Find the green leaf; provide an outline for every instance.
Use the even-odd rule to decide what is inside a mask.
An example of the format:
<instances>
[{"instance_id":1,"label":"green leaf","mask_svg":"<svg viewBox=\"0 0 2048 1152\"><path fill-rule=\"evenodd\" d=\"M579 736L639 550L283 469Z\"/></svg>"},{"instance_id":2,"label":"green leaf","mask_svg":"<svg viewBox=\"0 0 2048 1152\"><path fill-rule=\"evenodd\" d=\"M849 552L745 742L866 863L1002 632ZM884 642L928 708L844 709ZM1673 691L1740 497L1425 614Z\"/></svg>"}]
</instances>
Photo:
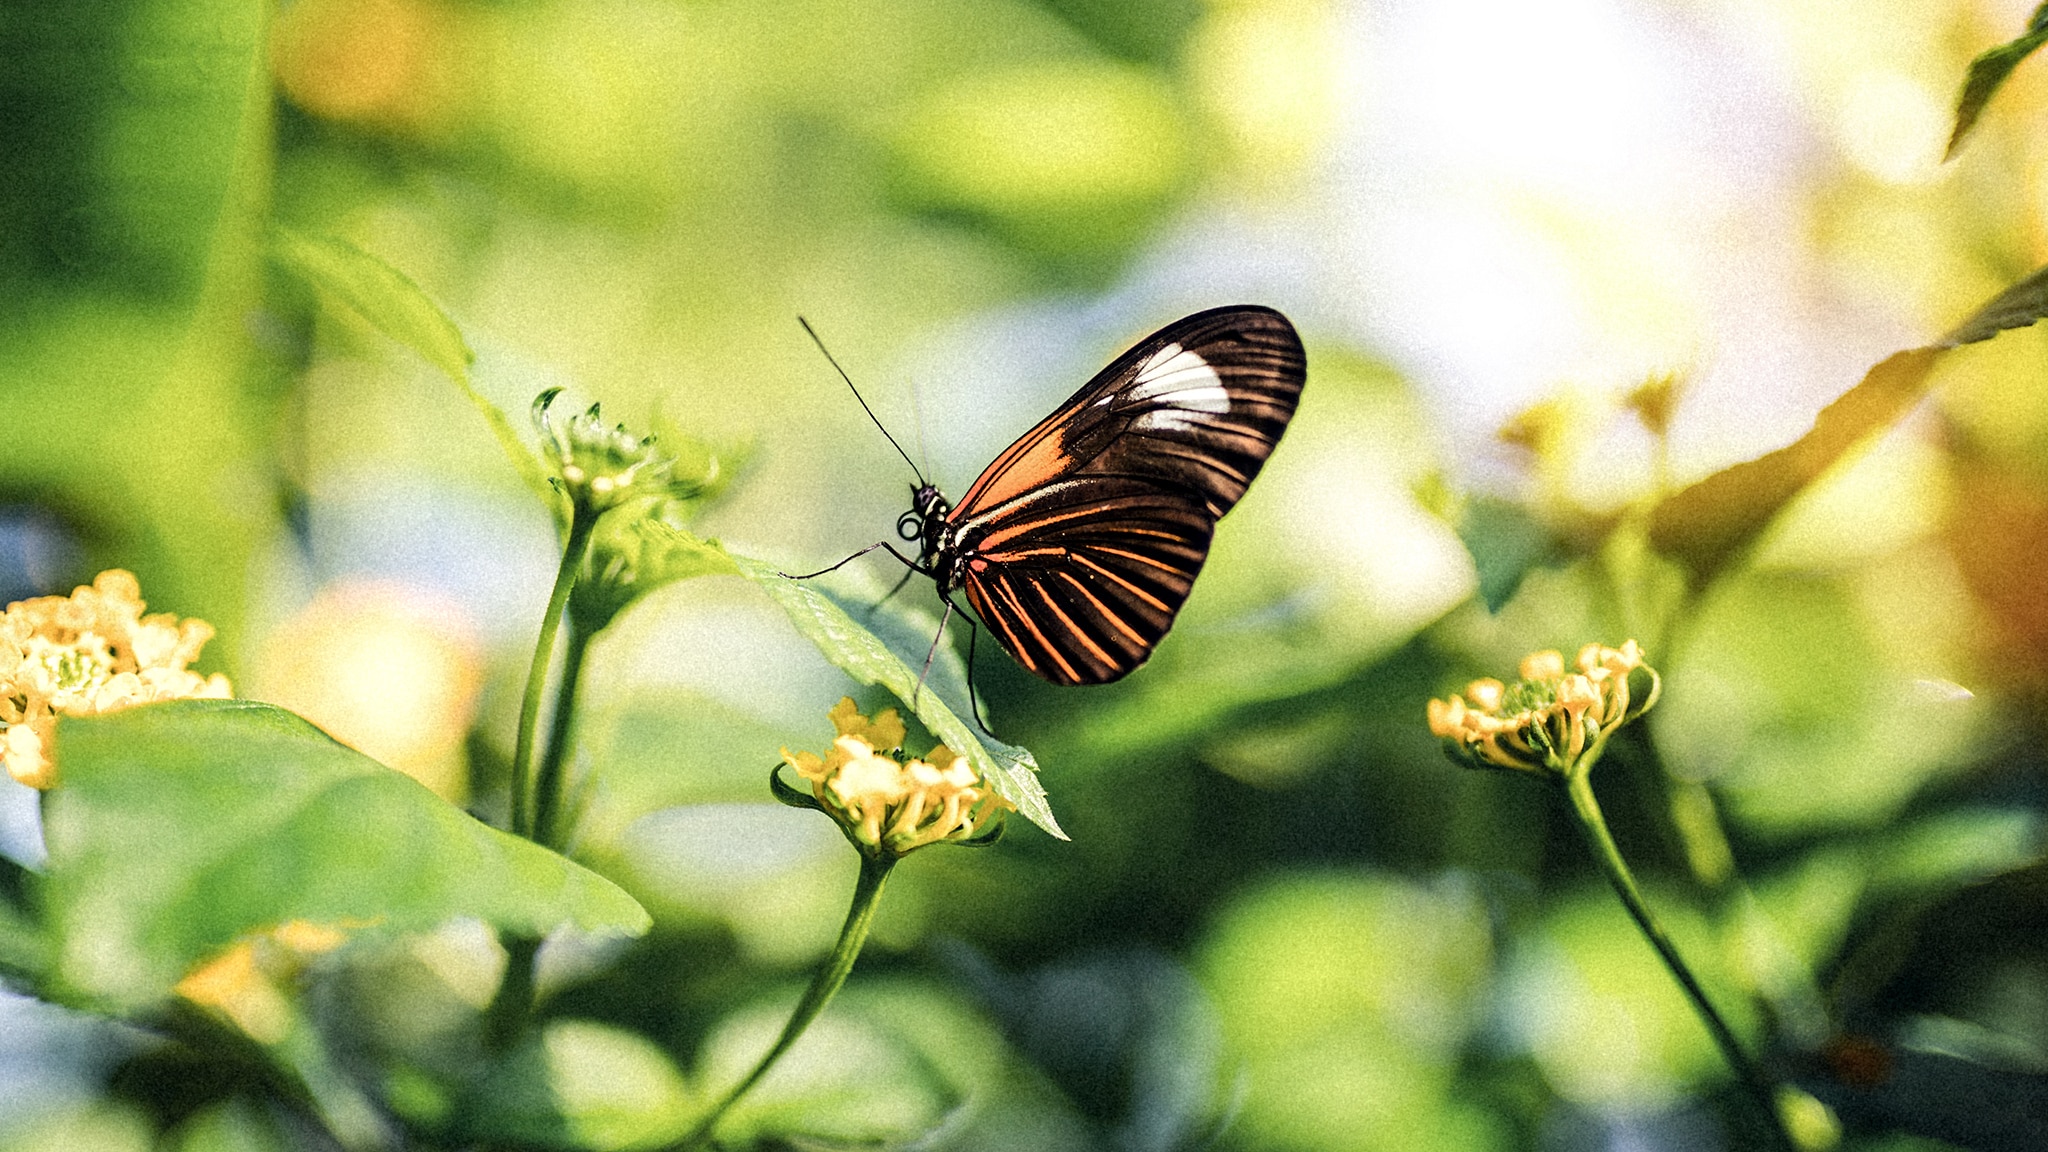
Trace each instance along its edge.
<instances>
[{"instance_id":1,"label":"green leaf","mask_svg":"<svg viewBox=\"0 0 2048 1152\"><path fill-rule=\"evenodd\" d=\"M1789 446L1718 472L1662 501L1652 512L1649 533L1652 546L1685 566L1696 587L1704 586L1750 552L1768 525L1800 493L1867 436L1893 424L1919 399L1932 369L1947 349L1931 346L1897 353L1871 369L1861 382L1821 411L1812 430Z\"/></svg>"},{"instance_id":2,"label":"green leaf","mask_svg":"<svg viewBox=\"0 0 2048 1152\"><path fill-rule=\"evenodd\" d=\"M248 932L295 919L403 932L428 929L455 917L476 917L506 930L539 936L567 923L587 931L644 932L651 922L643 909L609 881L551 852L482 824L413 781L338 743L288 711L250 701L179 701L60 723L57 748L64 781L46 797L45 832L50 857L44 900L56 952L52 977L64 988L121 1011L160 1001L189 969Z\"/></svg>"},{"instance_id":3,"label":"green leaf","mask_svg":"<svg viewBox=\"0 0 2048 1152\"><path fill-rule=\"evenodd\" d=\"M591 634L602 630L635 601L666 585L698 576L738 574L729 556L714 542L708 542L663 521L650 519L636 508L618 510L600 519L585 570L571 590L569 612L580 628Z\"/></svg>"},{"instance_id":4,"label":"green leaf","mask_svg":"<svg viewBox=\"0 0 2048 1152\"><path fill-rule=\"evenodd\" d=\"M1954 348L1990 339L2005 330L2027 327L2048 315L2048 268L2042 268L1992 299L1935 344L1897 353L1873 367L1861 382L1826 407L1817 417L1813 429L1791 445L1716 473L1664 500L1652 510L1649 532L1651 546L1685 566L1695 588L1704 586L1751 553L1766 527L1801 493L1866 438L1895 424L1922 398L1935 365Z\"/></svg>"},{"instance_id":5,"label":"green leaf","mask_svg":"<svg viewBox=\"0 0 2048 1152\"><path fill-rule=\"evenodd\" d=\"M1479 593L1489 612L1496 612L1510 600L1530 570L1556 561L1562 555L1556 535L1519 504L1492 498L1473 499L1458 526L1458 535L1473 558L1479 579Z\"/></svg>"},{"instance_id":6,"label":"green leaf","mask_svg":"<svg viewBox=\"0 0 2048 1152\"><path fill-rule=\"evenodd\" d=\"M852 619L841 607L809 584L788 578L772 565L733 554L738 573L760 586L827 659L861 683L882 685L903 701L936 737L959 753L1026 817L1056 838L1067 839L1052 813L1036 774L1037 764L1027 750L976 735L941 698L934 685L918 686L918 671L897 656L881 639Z\"/></svg>"},{"instance_id":7,"label":"green leaf","mask_svg":"<svg viewBox=\"0 0 2048 1152\"><path fill-rule=\"evenodd\" d=\"M584 1020L553 1021L500 1064L456 1126L463 1140L492 1144L515 1143L522 1147L597 1150L656 1147L686 1133L700 1106L662 1049L640 1035Z\"/></svg>"},{"instance_id":8,"label":"green leaf","mask_svg":"<svg viewBox=\"0 0 2048 1152\"><path fill-rule=\"evenodd\" d=\"M1991 339L2001 331L2025 328L2048 316L2048 267L2043 267L1999 294L1946 335L1936 346L1945 350Z\"/></svg>"},{"instance_id":9,"label":"green leaf","mask_svg":"<svg viewBox=\"0 0 2048 1152\"><path fill-rule=\"evenodd\" d=\"M0 978L12 981L25 990L33 990L43 974L47 961L47 943L41 930L27 916L8 905L0 904Z\"/></svg>"},{"instance_id":10,"label":"green leaf","mask_svg":"<svg viewBox=\"0 0 2048 1152\"><path fill-rule=\"evenodd\" d=\"M335 236L309 236L280 226L272 232L272 254L278 263L335 302L341 303L377 330L412 349L459 384L467 386L474 356L456 324L406 275L379 258Z\"/></svg>"},{"instance_id":11,"label":"green leaf","mask_svg":"<svg viewBox=\"0 0 2048 1152\"><path fill-rule=\"evenodd\" d=\"M2030 18L2027 31L2018 38L1980 54L1970 63L1954 116L1954 127L1944 154L1945 161L1955 156L1967 134L1971 131L1988 102L2020 63L2048 40L2048 3L2043 3Z\"/></svg>"},{"instance_id":12,"label":"green leaf","mask_svg":"<svg viewBox=\"0 0 2048 1152\"><path fill-rule=\"evenodd\" d=\"M264 405L245 368L252 349L245 319L261 306L261 220L275 169L275 95L264 49L268 7L249 0L68 0L61 4L15 2L0 7L0 408L13 435L0 455L0 489L41 508L77 513L93 554L139 572L153 600L222 623L240 618L248 580L281 528L261 494L278 415Z\"/></svg>"},{"instance_id":13,"label":"green leaf","mask_svg":"<svg viewBox=\"0 0 2048 1152\"><path fill-rule=\"evenodd\" d=\"M524 481L552 505L556 497L536 456L528 449L506 415L472 385L469 370L475 357L457 325L414 281L390 264L342 239L331 236L311 236L278 226L271 231L271 259L329 300L338 304L384 335L414 350L453 381L482 415Z\"/></svg>"}]
</instances>

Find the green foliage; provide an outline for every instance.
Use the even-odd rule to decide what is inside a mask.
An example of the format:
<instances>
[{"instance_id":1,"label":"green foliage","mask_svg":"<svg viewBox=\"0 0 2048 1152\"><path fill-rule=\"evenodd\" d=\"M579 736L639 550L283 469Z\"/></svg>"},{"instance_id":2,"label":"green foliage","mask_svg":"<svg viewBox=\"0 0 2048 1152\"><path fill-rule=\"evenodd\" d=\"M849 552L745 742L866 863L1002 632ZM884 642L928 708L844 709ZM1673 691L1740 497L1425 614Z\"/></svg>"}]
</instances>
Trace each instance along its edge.
<instances>
[{"instance_id":1,"label":"green foliage","mask_svg":"<svg viewBox=\"0 0 2048 1152\"><path fill-rule=\"evenodd\" d=\"M704 1102L695 1099L677 1070L659 1048L638 1034L585 1021L561 1020L549 1023L497 1067L466 1114L457 1139L538 1148L585 1149L600 1152L662 1146L684 1134Z\"/></svg>"},{"instance_id":2,"label":"green foliage","mask_svg":"<svg viewBox=\"0 0 2048 1152\"><path fill-rule=\"evenodd\" d=\"M387 263L338 237L305 235L279 225L270 236L270 257L322 296L344 308L392 340L412 349L456 384L482 416L527 485L552 503L553 495L538 461L503 413L474 388L469 372L475 356L456 324L413 280Z\"/></svg>"},{"instance_id":3,"label":"green foliage","mask_svg":"<svg viewBox=\"0 0 2048 1152\"><path fill-rule=\"evenodd\" d=\"M973 1101L997 1090L1002 1067L1001 1050L986 1021L951 998L920 987L883 984L869 989L852 989L807 1033L752 1095L742 1100L719 1130L725 1140L772 1142L777 1137L797 1139L802 1147L909 1147L941 1142L972 1117ZM708 1038L696 1061L706 1085L722 1085L738 1078L770 1042L787 1011L779 1001L733 1014Z\"/></svg>"},{"instance_id":4,"label":"green foliage","mask_svg":"<svg viewBox=\"0 0 2048 1152\"><path fill-rule=\"evenodd\" d=\"M1658 550L1685 566L1696 588L1707 585L1751 552L1767 528L1794 499L1869 437L1895 424L1921 399L1935 366L1954 348L1993 338L1999 331L2030 326L2048 315L2048 269L2039 270L1992 299L1935 345L1898 352L1872 368L1860 382L1820 412L1811 431L1789 446L1721 471L1660 502L1651 513L1649 540Z\"/></svg>"},{"instance_id":5,"label":"green foliage","mask_svg":"<svg viewBox=\"0 0 2048 1152\"><path fill-rule=\"evenodd\" d=\"M184 973L247 933L299 919L352 932L417 932L462 915L539 936L567 923L589 932L644 933L647 913L610 882L545 850L479 823L409 779L337 743L288 712L248 702L193 701L65 722L60 734L65 784L51 796L45 822L50 854L46 915L58 948L51 970L52 986L68 995L124 1012L159 1005Z\"/></svg>"},{"instance_id":6,"label":"green foliage","mask_svg":"<svg viewBox=\"0 0 2048 1152\"><path fill-rule=\"evenodd\" d=\"M261 488L249 468L269 413L248 381L241 320L256 301L258 208L270 151L262 53L264 9L245 0L84 0L63 7L13 3L6 8L0 101L8 110L8 158L0 188L0 403L15 434L0 455L0 495L30 494L86 538L102 567L113 556L190 611L226 624L239 620L244 579L273 522L256 497L238 518L222 519L209 493ZM120 470L109 470L107 447L119 444Z\"/></svg>"},{"instance_id":7,"label":"green foliage","mask_svg":"<svg viewBox=\"0 0 2048 1152\"><path fill-rule=\"evenodd\" d=\"M1984 52L1971 61L1954 113L1952 132L1944 152L1944 159L1952 159L1978 120L1989 101L2022 61L2048 40L2048 4L2043 4L2029 19L2026 32L2012 41Z\"/></svg>"},{"instance_id":8,"label":"green foliage","mask_svg":"<svg viewBox=\"0 0 2048 1152\"><path fill-rule=\"evenodd\" d=\"M462 648L472 810L499 817L513 664L532 655L531 555L452 379L527 481L560 512L524 420L525 399L564 385L642 423L693 486L607 512L566 602L582 686L538 739L564 777L563 857L504 835L284 714L255 704L179 704L62 725L62 787L43 797L49 870L0 860L0 975L11 988L143 1024L149 1040L111 1045L29 1115L0 1083L0 1148L249 1152L310 1146L646 1149L674 1141L764 1052L841 912L850 854L823 822L767 804L761 781L779 746L823 748L823 710L851 678L866 712L897 698L975 765L1052 837L1011 836L993 853L924 852L896 878L848 990L718 1131L720 1148L1512 1148L1666 1138L1665 1115L1717 1111L1733 1147L1752 1135L1698 1021L1587 867L1550 795L1444 765L1421 705L1540 648L1640 637L1666 678L1665 702L1598 769L1617 839L1744 1036L1812 1094L1812 1131L1846 1126L1845 1150L2031 1147L2044 1056L2038 748L2040 436L2033 340L1999 360L1947 353L2048 314L2048 269L2017 283L1940 341L1882 362L1794 444L1671 493L1669 467L1717 435L1676 392L1599 400L1596 364L1523 497L1414 498L1420 477L1467 473L1436 432L1448 396L1405 380L1358 343L1354 250L1412 212L1397 196L1350 212L1361 185L1321 117L1360 91L1317 58L1359 30L1322 4L1067 0L766 0L758 4L83 0L0 11L0 101L13 115L0 191L0 516L24 504L62 524L94 564L137 569L155 607L211 619L241 691L267 692L264 630L309 591L365 575L456 591L479 640ZM1081 314L1105 353L1142 312L1263 279L1309 334L1314 376L1286 443L1218 536L1189 608L1143 672L1099 690L1055 691L983 645L975 682L998 731L1042 753L1075 841L1063 842L1030 755L977 729L958 645L943 643L923 584L887 601L862 568L796 583L759 557L842 555L890 524L871 436L788 322L821 311L879 379L869 394L900 434L904 376L925 394L920 467L955 484L1074 383L980 355L986 333L1023 325L1048 350ZM1930 57L1975 19L1960 7L1937 26L1904 9L1824 37L1830 58L1812 134L1865 172L1786 207L1818 241L1789 262L1911 320L2036 259L2020 202L1974 182L1900 183L1857 150ZM283 1025L261 1036L169 993L179 979L289 918L342 928L351 943L271 978ZM1674 327L1583 235L1568 188L1542 175L1514 191L1628 358ZM2017 40L1979 56L1962 88L1950 154L2048 34L2048 5ZM1891 441L1915 452L1911 484L1870 484L1849 463L1932 394L1936 410ZM1870 232L1911 255L1903 286L1833 237ZM527 1001L498 1011L521 951L559 923ZM420 668L365 664L402 728ZM1686 296L1689 268L1644 260L1645 297ZM1835 1058L1846 1034L1884 1058L1877 1083ZM371 505L402 529L375 540L341 521ZM0 1056L36 1050L0 1015ZM69 1045L109 1043L56 1010ZM752 425L764 449L727 493Z\"/></svg>"},{"instance_id":9,"label":"green foliage","mask_svg":"<svg viewBox=\"0 0 2048 1152\"><path fill-rule=\"evenodd\" d=\"M1484 497L1471 500L1459 525L1459 536L1471 553L1478 573L1480 598L1489 611L1498 611L1517 591L1527 573L1535 567L1558 560L1563 552L1553 533L1520 504Z\"/></svg>"},{"instance_id":10,"label":"green foliage","mask_svg":"<svg viewBox=\"0 0 2048 1152\"><path fill-rule=\"evenodd\" d=\"M1496 1147L1497 1136L1482 1119L1457 1104L1442 1061L1478 1024L1472 1009L1491 978L1493 960L1481 909L1473 893L1448 886L1438 889L1375 876L1328 872L1273 879L1242 894L1225 909L1203 948L1202 971L1225 1005L1223 1024L1230 1053L1244 1062L1247 1084L1241 1139L1248 1148L1301 1149L1397 1149L1427 1143L1434 1147L1481 1149ZM1350 1086L1362 1082L1373 1086L1367 1093Z\"/></svg>"}]
</instances>

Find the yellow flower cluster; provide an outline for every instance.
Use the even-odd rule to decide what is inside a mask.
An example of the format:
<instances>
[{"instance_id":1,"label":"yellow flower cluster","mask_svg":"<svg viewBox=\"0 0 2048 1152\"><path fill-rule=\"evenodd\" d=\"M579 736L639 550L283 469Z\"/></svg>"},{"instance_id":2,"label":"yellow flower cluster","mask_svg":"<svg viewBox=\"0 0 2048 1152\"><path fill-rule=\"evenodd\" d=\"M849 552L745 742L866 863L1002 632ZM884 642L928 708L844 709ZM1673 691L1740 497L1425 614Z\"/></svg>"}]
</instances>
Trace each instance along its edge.
<instances>
[{"instance_id":1,"label":"yellow flower cluster","mask_svg":"<svg viewBox=\"0 0 2048 1152\"><path fill-rule=\"evenodd\" d=\"M997 813L1014 809L1012 804L989 787L959 754L940 744L923 758L899 762L884 753L900 750L906 730L895 709L885 709L871 720L859 713L852 698L843 698L829 713L838 735L825 756L782 749L783 760L811 784L815 798L857 844L896 856L939 841L969 839Z\"/></svg>"},{"instance_id":2,"label":"yellow flower cluster","mask_svg":"<svg viewBox=\"0 0 2048 1152\"><path fill-rule=\"evenodd\" d=\"M1429 701L1428 718L1432 733L1443 740L1454 757L1474 766L1529 771L1549 775L1566 775L1590 752L1603 746L1606 735L1654 705L1661 683L1635 641L1630 639L1617 649L1589 643L1577 654L1577 672L1566 673L1563 655L1554 649L1533 653L1521 661L1519 681L1511 687L1491 678L1473 681L1463 694ZM1651 676L1651 690L1640 703L1632 700L1628 674L1641 667Z\"/></svg>"},{"instance_id":3,"label":"yellow flower cluster","mask_svg":"<svg viewBox=\"0 0 2048 1152\"><path fill-rule=\"evenodd\" d=\"M233 693L225 676L203 677L186 669L214 633L205 621L160 614L144 617L138 581L131 573L119 569L102 572L90 587L80 586L69 597L49 596L11 603L0 618L0 759L14 780L44 790L56 783L56 769L50 757L56 718L107 712L138 704L190 697L227 698Z\"/></svg>"}]
</instances>

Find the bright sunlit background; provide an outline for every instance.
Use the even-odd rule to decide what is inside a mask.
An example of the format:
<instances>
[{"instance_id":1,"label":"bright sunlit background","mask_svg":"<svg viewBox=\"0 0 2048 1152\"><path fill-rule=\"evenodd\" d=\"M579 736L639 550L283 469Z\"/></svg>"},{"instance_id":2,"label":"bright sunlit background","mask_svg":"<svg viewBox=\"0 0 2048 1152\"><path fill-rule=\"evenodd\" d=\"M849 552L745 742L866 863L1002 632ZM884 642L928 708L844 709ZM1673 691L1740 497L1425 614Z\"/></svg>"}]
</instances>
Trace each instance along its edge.
<instances>
[{"instance_id":1,"label":"bright sunlit background","mask_svg":"<svg viewBox=\"0 0 2048 1152\"><path fill-rule=\"evenodd\" d=\"M214 668L462 802L502 764L555 558L552 529L470 404L433 368L264 262L269 226L342 237L403 270L451 313L476 351L475 385L523 425L532 396L553 385L639 429L671 425L743 459L739 481L694 527L796 571L891 536L914 479L796 323L807 316L926 475L957 498L987 461L1131 341L1196 308L1252 301L1283 310L1304 334L1311 369L1299 416L1260 481L1226 522L1186 613L1147 669L1103 689L1052 690L982 645L976 675L996 732L1035 751L1070 844L1018 824L995 852L925 852L902 870L847 997L793 1062L821 1077L870 1030L947 1028L982 1097L958 1148L1161 1150L1191 1146L1227 1113L1221 1147L1260 1150L1727 1147L1727 1080L1709 1041L1533 783L1455 769L1423 728L1423 701L1539 648L1625 638L1589 564L1539 571L1493 616L1446 508L1491 496L1581 521L1789 442L1878 359L1927 341L2048 258L2048 63L2023 64L1956 161L1940 161L1967 61L2025 27L2031 0L379 0L96 0L63 19L0 7L16 27L0 205L0 600L68 590L105 566L136 570L153 608L211 620ZM1885 918L2041 856L2048 643L2048 342L2020 331L1950 360L1931 403L1808 497L1697 621L1653 723L1676 779L1726 819L1748 892L1740 931L1709 924L1655 782L1613 770L1618 833L1740 1014L1820 1001ZM656 939L625 954L551 957L565 1050L716 1079L745 1064L837 929L852 865L822 820L770 805L761 778L781 747L821 747L845 680L748 584L708 578L639 605L595 648L582 767L597 775L579 853L656 913ZM197 1104L131 1074L144 1038L0 997L0 1148L135 1147ZM1957 963L1938 989L1865 1006L1929 1045L2048 1068L2048 978L2037 939L2012 962ZM350 987L380 1018L489 995L491 943L463 926L377 961L406 978ZM1630 390L1664 373L1683 381L1666 456L1623 407ZM0 783L0 852L38 859L34 793ZM877 596L897 574L887 559L862 563Z\"/></svg>"}]
</instances>

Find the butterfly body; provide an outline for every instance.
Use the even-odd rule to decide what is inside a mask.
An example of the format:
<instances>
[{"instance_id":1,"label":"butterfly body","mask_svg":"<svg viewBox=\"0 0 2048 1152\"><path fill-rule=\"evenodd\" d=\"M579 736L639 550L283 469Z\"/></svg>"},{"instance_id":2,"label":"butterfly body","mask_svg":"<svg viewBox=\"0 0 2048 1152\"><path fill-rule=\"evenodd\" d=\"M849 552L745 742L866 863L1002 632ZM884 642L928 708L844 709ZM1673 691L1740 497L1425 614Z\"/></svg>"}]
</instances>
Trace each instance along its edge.
<instances>
[{"instance_id":1,"label":"butterfly body","mask_svg":"<svg viewBox=\"0 0 2048 1152\"><path fill-rule=\"evenodd\" d=\"M1058 685L1096 684L1118 680L1144 662L1170 627L1207 555L1216 522L1236 503L1273 449L1292 415L1305 377L1305 356L1292 326L1280 313L1260 306L1236 306L1197 313L1164 327L1123 354L990 464L956 505L927 483L913 490L912 508L898 522L899 535L920 545L919 569L933 577L943 598L959 590L1004 648L1031 672Z\"/></svg>"}]
</instances>

